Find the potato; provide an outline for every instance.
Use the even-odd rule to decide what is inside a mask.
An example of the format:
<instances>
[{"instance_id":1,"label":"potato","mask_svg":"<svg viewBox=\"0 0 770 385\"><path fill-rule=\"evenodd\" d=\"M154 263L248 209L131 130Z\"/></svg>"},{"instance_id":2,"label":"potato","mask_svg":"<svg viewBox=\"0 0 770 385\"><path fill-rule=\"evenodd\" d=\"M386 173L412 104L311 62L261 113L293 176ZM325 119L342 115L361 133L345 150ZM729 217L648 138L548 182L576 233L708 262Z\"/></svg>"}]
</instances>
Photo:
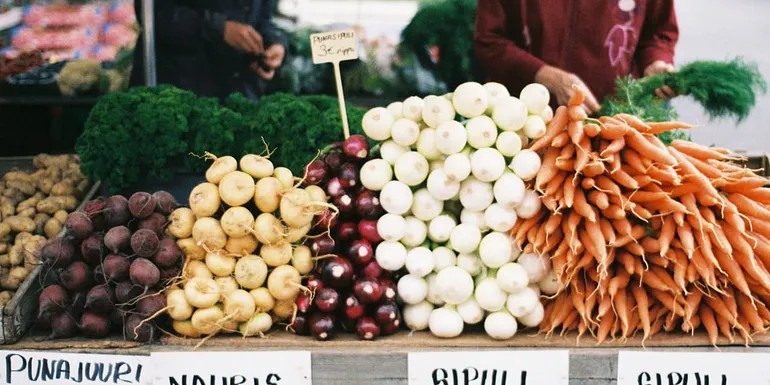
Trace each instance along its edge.
<instances>
[{"instance_id":1,"label":"potato","mask_svg":"<svg viewBox=\"0 0 770 385\"><path fill-rule=\"evenodd\" d=\"M0 216L3 218L14 216L16 214L16 210L15 206L14 201L6 197L2 197L0 201Z\"/></svg>"},{"instance_id":2,"label":"potato","mask_svg":"<svg viewBox=\"0 0 770 385\"><path fill-rule=\"evenodd\" d=\"M34 221L30 218L19 216L12 216L4 219L3 223L5 223L9 226L12 231L19 232L30 232L34 231L36 226Z\"/></svg>"},{"instance_id":3,"label":"potato","mask_svg":"<svg viewBox=\"0 0 770 385\"><path fill-rule=\"evenodd\" d=\"M0 292L0 306L5 306L10 302L13 297L15 293L14 291L4 291Z\"/></svg>"},{"instance_id":4,"label":"potato","mask_svg":"<svg viewBox=\"0 0 770 385\"><path fill-rule=\"evenodd\" d=\"M9 171L3 175L3 180L6 182L18 181L25 182L31 182L31 175L24 171L20 171Z\"/></svg>"},{"instance_id":5,"label":"potato","mask_svg":"<svg viewBox=\"0 0 770 385\"><path fill-rule=\"evenodd\" d=\"M22 247L24 262L25 265L35 265L40 263L40 256L41 252L47 241L45 237L38 235L32 236L23 243Z\"/></svg>"},{"instance_id":6,"label":"potato","mask_svg":"<svg viewBox=\"0 0 770 385\"><path fill-rule=\"evenodd\" d=\"M24 217L31 219L34 217L35 213L35 208L28 208L26 209L21 211L17 211L17 216Z\"/></svg>"},{"instance_id":7,"label":"potato","mask_svg":"<svg viewBox=\"0 0 770 385\"><path fill-rule=\"evenodd\" d=\"M2 254L7 253L11 246L7 243L3 242L0 242L0 254Z\"/></svg>"},{"instance_id":8,"label":"potato","mask_svg":"<svg viewBox=\"0 0 770 385\"><path fill-rule=\"evenodd\" d=\"M46 214L42 213L38 213L33 217L33 221L35 221L36 225L36 230L33 232L36 234L44 234L44 228L46 223L50 218L50 216Z\"/></svg>"},{"instance_id":9,"label":"potato","mask_svg":"<svg viewBox=\"0 0 770 385\"><path fill-rule=\"evenodd\" d=\"M42 200L38 203L36 207L38 212L48 214L52 214L60 210L73 211L77 206L77 198L68 194L67 196L50 196Z\"/></svg>"},{"instance_id":10,"label":"potato","mask_svg":"<svg viewBox=\"0 0 770 385\"><path fill-rule=\"evenodd\" d=\"M54 180L47 178L43 178L39 180L38 179L37 185L38 189L45 194L50 194L50 192L55 183Z\"/></svg>"},{"instance_id":11,"label":"potato","mask_svg":"<svg viewBox=\"0 0 770 385\"><path fill-rule=\"evenodd\" d=\"M70 180L66 179L54 184L49 194L53 196L56 195L60 196L69 195L74 195L74 188Z\"/></svg>"},{"instance_id":12,"label":"potato","mask_svg":"<svg viewBox=\"0 0 770 385\"><path fill-rule=\"evenodd\" d=\"M0 255L0 266L5 267L9 267L11 266L10 255L8 254L4 254Z\"/></svg>"},{"instance_id":13,"label":"potato","mask_svg":"<svg viewBox=\"0 0 770 385\"><path fill-rule=\"evenodd\" d=\"M34 194L34 195L27 199L19 203L16 207L17 212L23 211L24 210L28 208L32 208L34 209L36 205L39 201L45 197L41 192L38 192Z\"/></svg>"},{"instance_id":14,"label":"potato","mask_svg":"<svg viewBox=\"0 0 770 385\"><path fill-rule=\"evenodd\" d=\"M53 214L53 218L60 222L61 224L65 223L67 219L69 214L67 211L63 210L59 210Z\"/></svg>"},{"instance_id":15,"label":"potato","mask_svg":"<svg viewBox=\"0 0 770 385\"><path fill-rule=\"evenodd\" d=\"M36 187L31 181L31 176L29 181L19 181L15 180L6 182L6 185L11 188L14 188L26 195L33 195L36 191Z\"/></svg>"},{"instance_id":16,"label":"potato","mask_svg":"<svg viewBox=\"0 0 770 385\"><path fill-rule=\"evenodd\" d=\"M47 170L49 174L49 179L50 179L55 183L61 180L62 178L62 170L56 167L48 167Z\"/></svg>"},{"instance_id":17,"label":"potato","mask_svg":"<svg viewBox=\"0 0 770 385\"><path fill-rule=\"evenodd\" d=\"M10 265L15 266L20 265L24 263L23 244L18 243L12 247L8 255Z\"/></svg>"},{"instance_id":18,"label":"potato","mask_svg":"<svg viewBox=\"0 0 770 385\"><path fill-rule=\"evenodd\" d=\"M22 266L11 267L7 275L0 276L0 287L7 289L18 289L29 274L29 270Z\"/></svg>"},{"instance_id":19,"label":"potato","mask_svg":"<svg viewBox=\"0 0 770 385\"><path fill-rule=\"evenodd\" d=\"M9 224L2 222L4 223L0 223L0 238L4 237L10 234L11 230L11 228Z\"/></svg>"},{"instance_id":20,"label":"potato","mask_svg":"<svg viewBox=\"0 0 770 385\"><path fill-rule=\"evenodd\" d=\"M45 222L44 230L45 236L50 239L56 237L59 233L63 227L61 222L54 218L52 218Z\"/></svg>"},{"instance_id":21,"label":"potato","mask_svg":"<svg viewBox=\"0 0 770 385\"><path fill-rule=\"evenodd\" d=\"M16 234L14 241L14 245L17 244L22 244L26 242L33 235L29 232L19 232L21 233Z\"/></svg>"}]
</instances>

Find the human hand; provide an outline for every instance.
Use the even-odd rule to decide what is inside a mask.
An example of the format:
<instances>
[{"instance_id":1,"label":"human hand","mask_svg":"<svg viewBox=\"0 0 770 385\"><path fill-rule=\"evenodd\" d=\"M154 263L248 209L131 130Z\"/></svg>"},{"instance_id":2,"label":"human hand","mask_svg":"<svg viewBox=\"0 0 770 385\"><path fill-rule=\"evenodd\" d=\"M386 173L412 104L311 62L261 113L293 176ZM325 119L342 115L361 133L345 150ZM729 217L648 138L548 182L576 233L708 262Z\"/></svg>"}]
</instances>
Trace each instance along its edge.
<instances>
[{"instance_id":1,"label":"human hand","mask_svg":"<svg viewBox=\"0 0 770 385\"><path fill-rule=\"evenodd\" d=\"M227 20L224 25L224 39L227 44L234 48L243 52L255 55L263 52L264 50L262 37L254 28L249 25Z\"/></svg>"},{"instance_id":2,"label":"human hand","mask_svg":"<svg viewBox=\"0 0 770 385\"><path fill-rule=\"evenodd\" d=\"M645 69L643 74L645 77L655 75L661 73L671 73L675 72L674 66L661 60L657 60L649 65ZM665 100L672 98L677 96L677 94L669 85L663 85L665 86L656 89L655 92L658 97Z\"/></svg>"},{"instance_id":3,"label":"human hand","mask_svg":"<svg viewBox=\"0 0 770 385\"><path fill-rule=\"evenodd\" d=\"M566 105L575 92L573 85L577 85L584 93L585 99L583 107L589 115L599 111L601 108L597 100L590 90L578 76L555 67L549 66L544 66L535 74L535 82L542 84L552 93L556 96L557 101L559 105Z\"/></svg>"},{"instance_id":4,"label":"human hand","mask_svg":"<svg viewBox=\"0 0 770 385\"><path fill-rule=\"evenodd\" d=\"M260 77L266 80L271 80L274 76L276 71L281 65L285 56L285 49L283 45L279 44L273 44L265 50L264 61L264 67L255 62L250 65L252 70L256 72Z\"/></svg>"}]
</instances>

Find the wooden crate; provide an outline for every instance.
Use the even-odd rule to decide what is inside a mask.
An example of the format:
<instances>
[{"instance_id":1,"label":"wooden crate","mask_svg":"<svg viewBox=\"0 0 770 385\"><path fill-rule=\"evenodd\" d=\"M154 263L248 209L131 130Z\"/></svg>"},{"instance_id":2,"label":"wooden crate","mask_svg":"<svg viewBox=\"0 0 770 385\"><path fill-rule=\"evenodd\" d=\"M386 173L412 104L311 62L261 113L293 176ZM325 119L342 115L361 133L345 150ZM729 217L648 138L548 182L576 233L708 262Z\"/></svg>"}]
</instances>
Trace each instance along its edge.
<instances>
[{"instance_id":1,"label":"wooden crate","mask_svg":"<svg viewBox=\"0 0 770 385\"><path fill-rule=\"evenodd\" d=\"M749 152L745 150L737 149L739 150L734 150L735 153L744 157L745 157L745 161L735 161L750 169L755 171L759 175L770 179L770 160L767 153Z\"/></svg>"},{"instance_id":2,"label":"wooden crate","mask_svg":"<svg viewBox=\"0 0 770 385\"><path fill-rule=\"evenodd\" d=\"M37 266L24 281L10 301L4 306L0 306L0 345L13 344L22 338L36 320L39 294L45 284L54 277L44 275L42 266ZM33 157L9 157L0 159L0 176L13 169L26 170L31 170ZM99 182L95 182L91 187L78 208L79 211L85 202L91 199L99 190Z\"/></svg>"}]
</instances>

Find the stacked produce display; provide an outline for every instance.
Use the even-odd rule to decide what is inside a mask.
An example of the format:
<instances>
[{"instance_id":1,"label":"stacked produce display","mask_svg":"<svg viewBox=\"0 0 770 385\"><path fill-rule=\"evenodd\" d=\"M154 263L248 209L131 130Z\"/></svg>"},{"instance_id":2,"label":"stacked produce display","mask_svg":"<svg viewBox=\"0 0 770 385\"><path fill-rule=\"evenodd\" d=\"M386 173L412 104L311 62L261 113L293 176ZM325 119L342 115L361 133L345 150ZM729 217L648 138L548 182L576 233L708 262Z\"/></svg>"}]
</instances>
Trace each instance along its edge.
<instances>
[{"instance_id":1,"label":"stacked produce display","mask_svg":"<svg viewBox=\"0 0 770 385\"><path fill-rule=\"evenodd\" d=\"M367 177L361 168L361 164L371 158L368 144L362 135L353 135L340 145L340 150L333 149L324 156L323 160L315 160L308 165L304 182L319 195L324 194L318 186L324 187L335 208L328 209L319 216L315 226L317 235L308 240L312 251L318 259L315 273L306 279L306 285L314 290L314 294L299 296L297 303L299 311L291 326L297 334L312 334L321 341L332 338L337 329L356 333L362 339L368 340L395 333L401 324L401 315L396 303L396 286L391 279L391 274L384 270L375 259L374 249L382 240L377 229L377 222L383 213L378 193L369 189L362 183Z\"/></svg>"},{"instance_id":2,"label":"stacked produce display","mask_svg":"<svg viewBox=\"0 0 770 385\"><path fill-rule=\"evenodd\" d=\"M76 155L63 155L53 156L42 154L35 157L32 162L33 172L17 170L10 171L4 174L0 183L0 272L0 306L8 303L25 280L39 264L41 251L47 240L55 238L64 226L68 213L76 209L81 199L86 195L92 184L79 172L80 162Z\"/></svg>"},{"instance_id":3,"label":"stacked produce display","mask_svg":"<svg viewBox=\"0 0 770 385\"><path fill-rule=\"evenodd\" d=\"M406 271L397 283L399 298L405 303L404 316L407 326L413 330L429 329L435 336L449 338L462 334L465 325L483 324L488 335L496 339L512 338L520 323L527 327L538 326L543 316L543 308L539 300L541 289L547 294L555 294L548 255L526 253L513 246L508 233L519 219L531 218L540 211L540 202L536 192L525 188L525 181L534 178L540 167L540 158L534 151L523 149L530 139L542 136L552 116L548 91L539 84L528 85L521 93L521 99L511 96L505 87L496 83L464 83L447 96L413 97L385 108L374 108L364 116L363 129L370 138L385 141L380 148L381 159L369 160L362 168L361 181L365 188L380 192L381 205L387 213L378 220L377 229L384 241L375 249L376 261L387 271Z\"/></svg>"},{"instance_id":4,"label":"stacked produce display","mask_svg":"<svg viewBox=\"0 0 770 385\"><path fill-rule=\"evenodd\" d=\"M160 191L153 194L138 191L128 199L117 194L105 200L98 199L87 202L83 210L69 214L66 218L63 234L46 242L40 253L40 260L49 269L45 274L55 274L56 283L49 285L40 293L37 328L50 329L52 338L68 338L80 333L89 338L104 338L112 331L120 331L125 338L145 342L152 340L157 336L156 324L151 320L164 310L167 302L161 292L168 279L177 277L181 270L182 254L173 239L165 238L166 217L178 204L168 192Z\"/></svg>"}]
</instances>

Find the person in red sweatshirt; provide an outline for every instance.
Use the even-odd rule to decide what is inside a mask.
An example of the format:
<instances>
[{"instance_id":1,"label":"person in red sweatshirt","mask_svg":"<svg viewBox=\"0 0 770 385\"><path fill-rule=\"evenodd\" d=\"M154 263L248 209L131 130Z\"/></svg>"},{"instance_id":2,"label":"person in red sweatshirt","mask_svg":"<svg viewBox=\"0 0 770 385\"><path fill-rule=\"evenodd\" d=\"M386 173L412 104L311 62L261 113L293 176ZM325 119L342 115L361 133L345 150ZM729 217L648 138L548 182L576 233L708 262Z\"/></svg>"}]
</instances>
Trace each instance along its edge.
<instances>
[{"instance_id":1,"label":"person in red sweatshirt","mask_svg":"<svg viewBox=\"0 0 770 385\"><path fill-rule=\"evenodd\" d=\"M478 0L474 37L475 54L488 80L502 83L515 95L528 83L537 82L547 87L559 105L565 105L573 92L572 84L580 85L586 92L585 108L590 113L597 112L604 97L613 92L615 79L621 75L646 76L673 70L673 58L678 36L678 27L673 0ZM666 86L656 91L657 95L665 99L674 96L674 92Z\"/></svg>"}]
</instances>

